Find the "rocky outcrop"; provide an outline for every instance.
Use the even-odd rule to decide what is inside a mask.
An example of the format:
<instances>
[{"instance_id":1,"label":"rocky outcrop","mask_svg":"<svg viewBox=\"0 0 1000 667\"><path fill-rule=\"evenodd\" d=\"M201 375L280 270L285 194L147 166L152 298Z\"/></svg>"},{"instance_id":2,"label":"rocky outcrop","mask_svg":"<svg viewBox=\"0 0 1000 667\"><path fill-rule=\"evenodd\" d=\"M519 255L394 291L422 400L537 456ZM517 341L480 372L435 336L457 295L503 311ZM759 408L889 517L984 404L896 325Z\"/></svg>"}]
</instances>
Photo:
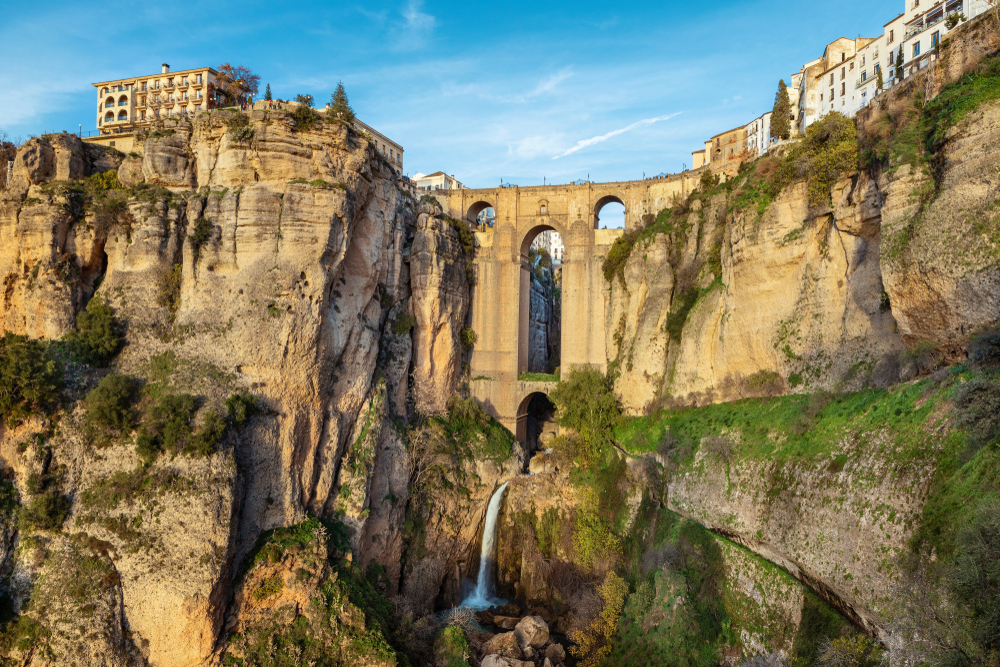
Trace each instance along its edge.
<instances>
[{"instance_id":1,"label":"rocky outcrop","mask_svg":"<svg viewBox=\"0 0 1000 667\"><path fill-rule=\"evenodd\" d=\"M904 349L891 313L883 307L880 269L879 189L864 176L842 181L834 191L835 209L816 210L809 207L804 183L788 188L759 217L756 208L727 215L728 202L724 193L687 213L675 232L639 242L625 266L624 281L613 280L607 325L621 373L615 385L626 408L636 414L656 403L704 404L746 397L834 387L847 389L873 383L885 386L898 378L898 356ZM682 327L669 326L671 317L682 319ZM683 303L693 289L693 305Z\"/></svg>"},{"instance_id":2,"label":"rocky outcrop","mask_svg":"<svg viewBox=\"0 0 1000 667\"><path fill-rule=\"evenodd\" d=\"M61 135L34 139L19 152L10 186L0 192L0 272L6 285L0 319L2 331L53 339L70 331L81 308L96 292L127 327L126 344L116 361L116 370L170 390L196 393L202 407L198 422L240 388L254 392L262 411L218 453L204 459L181 457L144 468L127 436L99 453L86 445L80 413L52 434L19 448L29 435L5 430L0 452L23 492L35 451L51 452L51 469L69 470L60 483L74 499L69 523L114 551L121 623L142 658L158 665L191 665L205 661L216 646L233 593L231 577L263 531L296 523L308 516L342 514L358 556L384 566L394 589L399 585L403 555L403 526L412 467L398 427L411 411L439 409L455 390L461 370L459 335L468 305L469 284L457 232L439 218L417 220L417 204L397 187L391 168L376 157L372 143L338 123L320 123L306 131L286 112L254 111L244 118L228 110L155 126L130 158ZM106 482L150 485L156 492L123 502ZM412 353L415 378L434 377L415 403L410 379ZM235 141L229 127L247 122L252 140ZM86 178L115 168L120 181ZM97 377L77 377L77 398ZM410 311L416 325L394 327Z\"/></svg>"},{"instance_id":3,"label":"rocky outcrop","mask_svg":"<svg viewBox=\"0 0 1000 667\"><path fill-rule=\"evenodd\" d=\"M553 316L550 289L532 274L529 298L528 363L528 372L537 373L549 373L549 353L550 323Z\"/></svg>"},{"instance_id":4,"label":"rocky outcrop","mask_svg":"<svg viewBox=\"0 0 1000 667\"><path fill-rule=\"evenodd\" d=\"M416 411L426 414L439 414L444 412L447 399L455 390L462 372L462 359L459 338L469 307L469 285L463 253L458 234L440 215L440 209L423 203L417 223L417 229L410 252L411 283L413 296L411 306L416 320L413 349L413 371Z\"/></svg>"}]
</instances>

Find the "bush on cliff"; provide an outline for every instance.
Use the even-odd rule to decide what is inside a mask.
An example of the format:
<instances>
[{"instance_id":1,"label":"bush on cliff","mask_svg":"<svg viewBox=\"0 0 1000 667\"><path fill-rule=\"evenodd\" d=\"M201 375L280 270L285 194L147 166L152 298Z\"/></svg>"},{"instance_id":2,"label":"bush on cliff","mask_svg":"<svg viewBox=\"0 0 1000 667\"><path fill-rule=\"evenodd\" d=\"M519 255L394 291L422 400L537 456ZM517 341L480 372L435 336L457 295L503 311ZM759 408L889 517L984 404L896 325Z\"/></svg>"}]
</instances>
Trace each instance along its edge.
<instances>
[{"instance_id":1,"label":"bush on cliff","mask_svg":"<svg viewBox=\"0 0 1000 667\"><path fill-rule=\"evenodd\" d=\"M16 424L33 414L43 413L55 407L59 399L62 382L62 371L49 346L42 342L18 335L7 333L0 340L0 416L8 426Z\"/></svg>"},{"instance_id":2,"label":"bush on cliff","mask_svg":"<svg viewBox=\"0 0 1000 667\"><path fill-rule=\"evenodd\" d=\"M549 395L558 408L557 420L560 425L574 430L581 436L584 446L579 454L581 458L577 463L588 464L597 462L614 448L614 430L621 420L621 408L610 379L592 367L573 368Z\"/></svg>"},{"instance_id":3,"label":"bush on cliff","mask_svg":"<svg viewBox=\"0 0 1000 667\"><path fill-rule=\"evenodd\" d=\"M128 433L134 424L135 415L133 406L135 399L136 388L133 379L119 374L112 374L102 378L98 385L86 395L84 403L87 410L86 421L86 429L92 443L107 444L112 437Z\"/></svg>"},{"instance_id":4,"label":"bush on cliff","mask_svg":"<svg viewBox=\"0 0 1000 667\"><path fill-rule=\"evenodd\" d=\"M99 297L96 296L90 300L85 310L78 315L75 329L65 336L65 340L71 353L87 363L96 367L106 367L121 348L122 338L118 331L119 325L110 307Z\"/></svg>"}]
</instances>

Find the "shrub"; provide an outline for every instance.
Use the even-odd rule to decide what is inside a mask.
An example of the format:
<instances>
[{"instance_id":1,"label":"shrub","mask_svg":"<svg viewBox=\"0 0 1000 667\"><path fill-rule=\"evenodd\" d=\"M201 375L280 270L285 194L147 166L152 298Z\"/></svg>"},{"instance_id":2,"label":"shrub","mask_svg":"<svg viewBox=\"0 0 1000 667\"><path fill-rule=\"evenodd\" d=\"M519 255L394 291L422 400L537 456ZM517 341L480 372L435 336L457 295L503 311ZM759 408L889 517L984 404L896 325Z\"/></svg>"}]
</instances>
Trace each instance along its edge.
<instances>
[{"instance_id":1,"label":"shrub","mask_svg":"<svg viewBox=\"0 0 1000 667\"><path fill-rule=\"evenodd\" d=\"M617 274L623 286L624 284L624 268L630 256L639 235L639 230L631 230L625 232L615 240L604 261L602 267L603 274L606 281L610 283Z\"/></svg>"},{"instance_id":2,"label":"shrub","mask_svg":"<svg viewBox=\"0 0 1000 667\"><path fill-rule=\"evenodd\" d=\"M859 634L849 637L838 637L830 641L825 641L820 648L817 664L823 667L880 667L883 663L884 651L870 638L864 635Z\"/></svg>"},{"instance_id":3,"label":"shrub","mask_svg":"<svg viewBox=\"0 0 1000 667\"><path fill-rule=\"evenodd\" d=\"M228 425L226 421L214 412L210 412L199 430L191 439L190 444L184 448L184 453L190 455L209 456L215 453L218 445L223 439Z\"/></svg>"},{"instance_id":4,"label":"shrub","mask_svg":"<svg viewBox=\"0 0 1000 667\"><path fill-rule=\"evenodd\" d=\"M444 667L469 667L467 659L471 653L464 629L457 625L451 625L440 632L435 643L435 664Z\"/></svg>"},{"instance_id":5,"label":"shrub","mask_svg":"<svg viewBox=\"0 0 1000 667\"><path fill-rule=\"evenodd\" d=\"M979 369L992 368L1000 368L1000 327L995 327L973 337L970 343L969 358L972 366Z\"/></svg>"},{"instance_id":6,"label":"shrub","mask_svg":"<svg viewBox=\"0 0 1000 667\"><path fill-rule=\"evenodd\" d=\"M180 304L180 295L182 280L182 264L174 264L171 269L160 278L158 288L158 295L157 304L169 310L171 322L178 311Z\"/></svg>"},{"instance_id":7,"label":"shrub","mask_svg":"<svg viewBox=\"0 0 1000 667\"><path fill-rule=\"evenodd\" d=\"M671 338L676 341L680 342L685 324L688 316L701 294L701 291L695 286L691 286L685 290L679 295L675 295L674 307L668 315L665 327Z\"/></svg>"},{"instance_id":8,"label":"shrub","mask_svg":"<svg viewBox=\"0 0 1000 667\"><path fill-rule=\"evenodd\" d=\"M46 411L56 404L62 384L62 374L59 366L49 353L47 346L40 342L23 336L7 333L0 340L0 416L9 425L16 424L31 414Z\"/></svg>"},{"instance_id":9,"label":"shrub","mask_svg":"<svg viewBox=\"0 0 1000 667\"><path fill-rule=\"evenodd\" d=\"M253 599L257 601L262 601L278 595L284 588L284 580L280 577L271 577L264 580L257 589L253 592Z\"/></svg>"},{"instance_id":10,"label":"shrub","mask_svg":"<svg viewBox=\"0 0 1000 667\"><path fill-rule=\"evenodd\" d=\"M399 313L395 319L393 327L394 333L399 336L408 335L415 325L416 321L415 317L411 314L404 311Z\"/></svg>"},{"instance_id":11,"label":"shrub","mask_svg":"<svg viewBox=\"0 0 1000 667\"><path fill-rule=\"evenodd\" d=\"M228 128L227 134L232 142L239 144L248 146L252 144L255 136L255 132L250 122L248 115L241 112L236 112L226 123Z\"/></svg>"},{"instance_id":12,"label":"shrub","mask_svg":"<svg viewBox=\"0 0 1000 667\"><path fill-rule=\"evenodd\" d=\"M778 184L782 186L796 179L806 179L808 186L809 201L812 206L830 205L831 201L831 190L842 173L858 169L858 136L854 121L837 112L831 112L807 128L805 139L790 150L779 167L776 177Z\"/></svg>"},{"instance_id":13,"label":"shrub","mask_svg":"<svg viewBox=\"0 0 1000 667\"><path fill-rule=\"evenodd\" d=\"M750 388L754 389L758 389L779 384L781 378L779 374L772 370L762 370L750 375L747 379L747 383Z\"/></svg>"},{"instance_id":14,"label":"shrub","mask_svg":"<svg viewBox=\"0 0 1000 667\"><path fill-rule=\"evenodd\" d=\"M195 225L188 236L191 242L195 263L199 259L201 250L212 234L213 224L202 216L198 216Z\"/></svg>"},{"instance_id":15,"label":"shrub","mask_svg":"<svg viewBox=\"0 0 1000 667\"><path fill-rule=\"evenodd\" d=\"M293 111L291 115L295 123L294 132L308 132L321 123L321 118L317 112L310 106L305 104L299 104Z\"/></svg>"},{"instance_id":16,"label":"shrub","mask_svg":"<svg viewBox=\"0 0 1000 667\"><path fill-rule=\"evenodd\" d=\"M720 180L719 176L715 174L709 169L705 169L702 173L699 180L700 189L703 193L707 192L718 185Z\"/></svg>"},{"instance_id":17,"label":"shrub","mask_svg":"<svg viewBox=\"0 0 1000 667\"><path fill-rule=\"evenodd\" d=\"M466 327L461 329L460 336L461 347L466 351L471 351L474 347L478 339L476 332L470 328Z\"/></svg>"},{"instance_id":18,"label":"shrub","mask_svg":"<svg viewBox=\"0 0 1000 667\"><path fill-rule=\"evenodd\" d=\"M248 418L257 413L259 408L256 397L246 392L239 392L228 397L225 403L228 419L235 427L242 427Z\"/></svg>"},{"instance_id":19,"label":"shrub","mask_svg":"<svg viewBox=\"0 0 1000 667\"><path fill-rule=\"evenodd\" d=\"M106 432L126 432L132 427L134 420L134 413L133 406L135 391L134 382L128 377L118 374L112 374L102 378L98 385L88 393L84 401L87 412L87 423L96 429Z\"/></svg>"},{"instance_id":20,"label":"shrub","mask_svg":"<svg viewBox=\"0 0 1000 667\"><path fill-rule=\"evenodd\" d=\"M549 397L558 407L557 420L560 425L574 429L581 437L585 446L583 456L586 462L594 461L607 452L614 442L614 427L619 423L621 416L621 409L610 379L591 367L572 369L564 380L560 381Z\"/></svg>"},{"instance_id":21,"label":"shrub","mask_svg":"<svg viewBox=\"0 0 1000 667\"><path fill-rule=\"evenodd\" d=\"M628 583L613 571L609 571L598 591L603 603L601 612L586 629L570 633L570 639L576 644L569 649L573 655L581 660L577 663L580 667L596 667L611 652L610 642L616 630L628 590Z\"/></svg>"},{"instance_id":22,"label":"shrub","mask_svg":"<svg viewBox=\"0 0 1000 667\"><path fill-rule=\"evenodd\" d=\"M1000 650L1000 500L994 497L981 501L974 517L959 533L959 553L950 577L956 599L961 600L971 613L973 637L986 653Z\"/></svg>"},{"instance_id":23,"label":"shrub","mask_svg":"<svg viewBox=\"0 0 1000 667\"><path fill-rule=\"evenodd\" d=\"M52 488L45 491L31 500L28 504L22 507L19 514L19 526L28 530L40 529L45 530L58 530L69 516L70 508L70 500L56 488Z\"/></svg>"},{"instance_id":24,"label":"shrub","mask_svg":"<svg viewBox=\"0 0 1000 667\"><path fill-rule=\"evenodd\" d=\"M189 394L163 395L148 411L136 442L136 452L148 462L153 461L161 452L168 451L177 453L189 446L192 429L192 422L196 407L195 398Z\"/></svg>"},{"instance_id":25,"label":"shrub","mask_svg":"<svg viewBox=\"0 0 1000 667\"><path fill-rule=\"evenodd\" d=\"M996 418L1000 411L1000 383L992 382L984 378L974 378L960 387L956 394L955 401L958 413L955 425L964 430L972 454L996 438L1000 430L1000 421Z\"/></svg>"},{"instance_id":26,"label":"shrub","mask_svg":"<svg viewBox=\"0 0 1000 667\"><path fill-rule=\"evenodd\" d=\"M725 436L707 436L702 440L702 445L709 454L727 462L731 460L732 456L732 444L729 438Z\"/></svg>"},{"instance_id":27,"label":"shrub","mask_svg":"<svg viewBox=\"0 0 1000 667\"><path fill-rule=\"evenodd\" d=\"M448 411L450 421L457 425L484 428L488 427L491 420L489 416L478 402L474 398L462 399L458 394L453 394L447 401L446 407Z\"/></svg>"},{"instance_id":28,"label":"shrub","mask_svg":"<svg viewBox=\"0 0 1000 667\"><path fill-rule=\"evenodd\" d=\"M78 315L75 330L67 334L66 338L70 351L86 362L94 366L105 367L114 358L121 346L121 337L117 330L117 322L110 307L106 305L100 297L95 296L88 304L85 310Z\"/></svg>"}]
</instances>

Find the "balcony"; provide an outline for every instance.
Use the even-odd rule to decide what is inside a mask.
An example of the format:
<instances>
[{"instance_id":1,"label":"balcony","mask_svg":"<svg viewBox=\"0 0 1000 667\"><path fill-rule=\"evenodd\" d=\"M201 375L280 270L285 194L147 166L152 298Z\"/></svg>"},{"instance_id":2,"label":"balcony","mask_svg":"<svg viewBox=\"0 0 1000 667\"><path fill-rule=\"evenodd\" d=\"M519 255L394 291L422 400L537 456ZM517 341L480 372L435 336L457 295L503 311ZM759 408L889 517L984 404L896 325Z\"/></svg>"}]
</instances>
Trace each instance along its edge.
<instances>
[{"instance_id":1,"label":"balcony","mask_svg":"<svg viewBox=\"0 0 1000 667\"><path fill-rule=\"evenodd\" d=\"M115 105L114 101L109 103L105 103L105 108L113 108Z\"/></svg>"},{"instance_id":2,"label":"balcony","mask_svg":"<svg viewBox=\"0 0 1000 667\"><path fill-rule=\"evenodd\" d=\"M962 10L962 6L960 3L954 10L950 9L945 13L939 14L934 18L921 25L909 28L905 34L904 41L908 40L931 27L943 22L948 16Z\"/></svg>"}]
</instances>

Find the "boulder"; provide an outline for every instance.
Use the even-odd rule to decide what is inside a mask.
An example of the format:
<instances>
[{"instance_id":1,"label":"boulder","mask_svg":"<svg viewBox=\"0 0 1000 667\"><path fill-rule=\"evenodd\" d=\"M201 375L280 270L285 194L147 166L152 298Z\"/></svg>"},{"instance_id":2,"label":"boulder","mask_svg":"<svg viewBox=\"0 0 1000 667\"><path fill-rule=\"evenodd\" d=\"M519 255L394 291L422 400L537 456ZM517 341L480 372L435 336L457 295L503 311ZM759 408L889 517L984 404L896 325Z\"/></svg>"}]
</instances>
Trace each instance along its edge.
<instances>
[{"instance_id":1,"label":"boulder","mask_svg":"<svg viewBox=\"0 0 1000 667\"><path fill-rule=\"evenodd\" d=\"M517 624L514 630L514 634L520 647L527 647L540 648L549 642L549 630L547 625L541 617L537 616L526 616Z\"/></svg>"},{"instance_id":2,"label":"boulder","mask_svg":"<svg viewBox=\"0 0 1000 667\"><path fill-rule=\"evenodd\" d=\"M498 655L495 654L484 657L480 664L481 667L511 667L511 663Z\"/></svg>"},{"instance_id":3,"label":"boulder","mask_svg":"<svg viewBox=\"0 0 1000 667\"><path fill-rule=\"evenodd\" d=\"M553 664L547 656L544 660L543 665L542 667L553 667Z\"/></svg>"},{"instance_id":4,"label":"boulder","mask_svg":"<svg viewBox=\"0 0 1000 667\"><path fill-rule=\"evenodd\" d=\"M551 661L551 664L556 665L563 663L566 657L566 653L564 647L560 644L554 643L547 647L544 654L547 661Z\"/></svg>"},{"instance_id":5,"label":"boulder","mask_svg":"<svg viewBox=\"0 0 1000 667\"><path fill-rule=\"evenodd\" d=\"M475 620L483 626L492 625L494 624L494 615L488 611L479 611L474 614Z\"/></svg>"},{"instance_id":6,"label":"boulder","mask_svg":"<svg viewBox=\"0 0 1000 667\"><path fill-rule=\"evenodd\" d=\"M504 616L496 615L498 616L493 616L493 624L505 630L513 630L519 622L518 617Z\"/></svg>"},{"instance_id":7,"label":"boulder","mask_svg":"<svg viewBox=\"0 0 1000 667\"><path fill-rule=\"evenodd\" d=\"M495 615L512 616L520 617L521 613L521 610L519 606L515 604L508 604L498 607L491 607L490 611Z\"/></svg>"},{"instance_id":8,"label":"boulder","mask_svg":"<svg viewBox=\"0 0 1000 667\"><path fill-rule=\"evenodd\" d=\"M522 655L518 641L513 632L507 632L496 635L483 645L483 653L487 655L496 654L503 658L514 659L520 659Z\"/></svg>"},{"instance_id":9,"label":"boulder","mask_svg":"<svg viewBox=\"0 0 1000 667\"><path fill-rule=\"evenodd\" d=\"M557 472L558 468L555 457L544 452L538 452L530 460L528 469L530 474L534 475L552 472Z\"/></svg>"}]
</instances>

